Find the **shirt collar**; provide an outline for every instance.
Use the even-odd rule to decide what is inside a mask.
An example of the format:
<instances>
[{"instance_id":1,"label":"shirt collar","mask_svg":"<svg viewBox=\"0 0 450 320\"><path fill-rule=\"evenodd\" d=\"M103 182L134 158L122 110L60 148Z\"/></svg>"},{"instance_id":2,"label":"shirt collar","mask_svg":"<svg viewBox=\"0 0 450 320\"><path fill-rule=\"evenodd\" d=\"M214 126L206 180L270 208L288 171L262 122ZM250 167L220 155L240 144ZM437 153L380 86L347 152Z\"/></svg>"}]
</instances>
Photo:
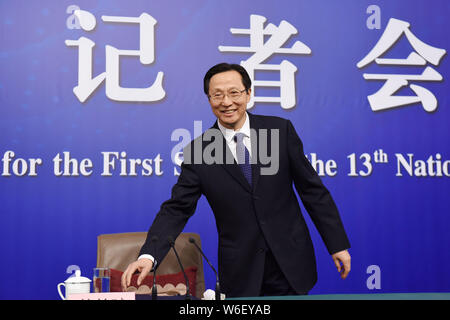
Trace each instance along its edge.
<instances>
[{"instance_id":1,"label":"shirt collar","mask_svg":"<svg viewBox=\"0 0 450 320\"><path fill-rule=\"evenodd\" d=\"M219 128L224 136L224 137L228 143L232 140L235 135L235 134L239 132L244 134L246 137L250 137L250 122L248 113L246 111L246 119L243 125L240 129L236 131L232 129L229 129L225 127L221 124L219 120L217 120L217 123Z\"/></svg>"}]
</instances>

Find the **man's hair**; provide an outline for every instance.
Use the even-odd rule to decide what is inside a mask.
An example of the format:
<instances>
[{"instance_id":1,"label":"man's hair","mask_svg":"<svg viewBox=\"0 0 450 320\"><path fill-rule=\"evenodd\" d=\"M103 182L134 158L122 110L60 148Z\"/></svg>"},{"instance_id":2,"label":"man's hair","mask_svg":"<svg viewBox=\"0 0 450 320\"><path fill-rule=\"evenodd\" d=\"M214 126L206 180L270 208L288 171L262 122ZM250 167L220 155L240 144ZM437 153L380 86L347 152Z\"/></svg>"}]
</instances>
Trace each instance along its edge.
<instances>
[{"instance_id":1,"label":"man's hair","mask_svg":"<svg viewBox=\"0 0 450 320\"><path fill-rule=\"evenodd\" d=\"M235 64L223 63L219 63L208 70L204 77L204 91L207 96L209 93L209 89L210 79L216 74L228 71L234 71L238 72L241 76L243 84L247 93L251 87L251 80L249 75L245 69L241 65Z\"/></svg>"}]
</instances>

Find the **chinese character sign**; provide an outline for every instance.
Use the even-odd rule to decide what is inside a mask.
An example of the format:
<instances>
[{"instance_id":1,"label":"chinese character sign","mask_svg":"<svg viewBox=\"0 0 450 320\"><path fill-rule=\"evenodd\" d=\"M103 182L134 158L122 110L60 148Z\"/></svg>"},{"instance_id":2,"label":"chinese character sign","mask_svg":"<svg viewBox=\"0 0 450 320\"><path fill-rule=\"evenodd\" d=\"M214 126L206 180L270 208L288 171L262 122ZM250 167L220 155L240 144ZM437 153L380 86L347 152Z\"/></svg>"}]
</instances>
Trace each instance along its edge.
<instances>
[{"instance_id":1,"label":"chinese character sign","mask_svg":"<svg viewBox=\"0 0 450 320\"><path fill-rule=\"evenodd\" d=\"M283 109L291 109L296 105L295 84L295 74L297 70L296 66L287 60L283 60L280 64L267 64L263 62L275 54L290 54L307 55L311 54L311 49L303 43L297 40L291 48L284 48L283 45L294 35L298 33L297 29L293 25L286 21L282 20L278 27L270 23L265 28L264 25L267 19L263 16L257 15L250 15L250 29L242 29L230 28L231 34L245 35L249 35L250 39L250 47L226 46L219 46L219 51L224 52L232 52L253 53L247 60L241 62L241 65L246 68L252 80L252 92L255 93L254 87L273 87L280 88L280 97L263 97L253 95L251 100L248 105L249 109L253 107L255 102L272 102L279 103ZM280 81L255 80L255 70L274 71L280 72ZM268 40L264 42L264 36L269 36Z\"/></svg>"},{"instance_id":2,"label":"chinese character sign","mask_svg":"<svg viewBox=\"0 0 450 320\"><path fill-rule=\"evenodd\" d=\"M414 35L409 29L410 23L397 19L391 18L383 34L375 46L362 60L358 62L357 67L362 68L375 61L376 64L381 65L412 66L425 66L427 62L437 66L446 52L446 50L433 47L423 42ZM408 85L410 81L443 81L442 75L430 66L426 66L421 74L372 74L364 73L363 76L365 80L385 80L384 85L375 93L367 97L373 111L377 111L389 109L420 102L425 110L429 112L435 111L437 107L437 100L433 93L421 86L414 84L410 84L410 88L417 95L413 96L398 96L394 94L403 87ZM407 39L415 51L410 53L406 59L399 58L394 59L380 58L385 53L399 40L403 34Z\"/></svg>"},{"instance_id":3,"label":"chinese character sign","mask_svg":"<svg viewBox=\"0 0 450 320\"><path fill-rule=\"evenodd\" d=\"M104 80L106 85L106 96L110 99L116 101L143 102L149 102L158 101L164 98L165 92L162 86L163 72L158 72L156 79L152 85L146 88L125 88L120 86L120 56L132 56L139 57L140 63L148 65L154 62L154 28L157 22L153 17L148 14L144 13L137 17L102 16L103 22L116 23L125 23L138 24L140 32L140 46L139 50L128 50L118 49L109 45L106 46L106 71L94 77L92 74L92 53L95 43L91 40L85 37L81 37L77 40L65 40L67 46L78 47L78 85L72 90L80 102L85 102L89 97L100 85ZM90 31L94 29L96 24L96 19L90 12L82 10L75 10L74 13L77 18L81 28L86 31Z\"/></svg>"}]
</instances>

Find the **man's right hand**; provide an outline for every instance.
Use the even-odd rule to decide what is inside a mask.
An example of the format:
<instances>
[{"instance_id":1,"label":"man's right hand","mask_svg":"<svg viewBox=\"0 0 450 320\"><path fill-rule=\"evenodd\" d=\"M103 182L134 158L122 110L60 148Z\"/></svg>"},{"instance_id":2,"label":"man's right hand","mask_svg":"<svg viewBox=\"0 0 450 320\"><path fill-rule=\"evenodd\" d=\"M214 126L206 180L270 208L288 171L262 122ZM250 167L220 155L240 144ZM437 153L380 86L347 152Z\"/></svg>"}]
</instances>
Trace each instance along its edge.
<instances>
[{"instance_id":1,"label":"man's right hand","mask_svg":"<svg viewBox=\"0 0 450 320\"><path fill-rule=\"evenodd\" d=\"M140 286L140 285L144 279L149 273L151 270L153 266L153 262L149 259L145 258L142 258L130 264L125 271L122 276L121 280L122 290L125 292L128 286L130 285L132 276L136 271L140 271L140 275L137 280L137 285Z\"/></svg>"}]
</instances>

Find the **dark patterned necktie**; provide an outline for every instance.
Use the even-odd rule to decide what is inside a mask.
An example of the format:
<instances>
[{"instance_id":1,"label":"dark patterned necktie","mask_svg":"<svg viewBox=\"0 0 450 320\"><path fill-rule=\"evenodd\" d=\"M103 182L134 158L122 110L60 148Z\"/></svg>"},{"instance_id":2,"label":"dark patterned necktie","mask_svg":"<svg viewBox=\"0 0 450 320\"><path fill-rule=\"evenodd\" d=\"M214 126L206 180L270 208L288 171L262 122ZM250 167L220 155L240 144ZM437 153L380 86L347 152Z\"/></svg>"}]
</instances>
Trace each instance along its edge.
<instances>
[{"instance_id":1,"label":"dark patterned necktie","mask_svg":"<svg viewBox=\"0 0 450 320\"><path fill-rule=\"evenodd\" d=\"M250 156L248 151L243 142L243 140L245 136L243 133L236 133L234 137L234 141L236 142L236 154L237 162L241 170L249 184L252 185L252 170L250 162Z\"/></svg>"}]
</instances>

